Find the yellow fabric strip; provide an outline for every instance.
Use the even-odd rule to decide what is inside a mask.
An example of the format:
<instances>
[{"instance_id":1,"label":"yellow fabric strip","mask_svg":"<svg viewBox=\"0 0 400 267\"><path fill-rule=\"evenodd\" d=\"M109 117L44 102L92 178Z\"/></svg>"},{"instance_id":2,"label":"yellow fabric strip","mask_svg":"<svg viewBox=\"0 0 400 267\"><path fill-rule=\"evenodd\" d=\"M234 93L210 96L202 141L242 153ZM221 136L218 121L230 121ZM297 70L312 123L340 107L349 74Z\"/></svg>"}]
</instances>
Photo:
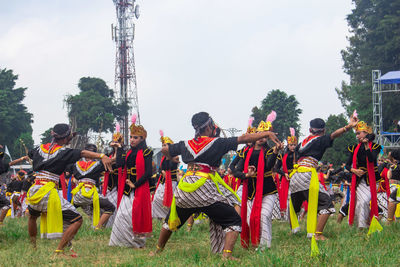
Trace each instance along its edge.
<instances>
[{"instance_id":1,"label":"yellow fabric strip","mask_svg":"<svg viewBox=\"0 0 400 267\"><path fill-rule=\"evenodd\" d=\"M28 191L27 196L27 203L34 205L38 204L43 198L45 196L49 193L47 208L47 213L41 212L41 224L40 226L41 234L46 234L63 233L63 219L61 205L61 201L57 191L55 188L55 183L49 182L44 185L32 196L30 194L30 190Z\"/></svg>"},{"instance_id":2,"label":"yellow fabric strip","mask_svg":"<svg viewBox=\"0 0 400 267\"><path fill-rule=\"evenodd\" d=\"M370 224L369 230L367 234L368 236L377 231L380 232L384 229L383 228L379 223L376 217L374 215L373 217Z\"/></svg>"},{"instance_id":3,"label":"yellow fabric strip","mask_svg":"<svg viewBox=\"0 0 400 267\"><path fill-rule=\"evenodd\" d=\"M395 218L400 218L400 204L398 204L396 205Z\"/></svg>"},{"instance_id":4,"label":"yellow fabric strip","mask_svg":"<svg viewBox=\"0 0 400 267\"><path fill-rule=\"evenodd\" d=\"M219 183L223 186L228 190L241 202L240 198L233 189L228 186L222 179L217 172L215 174L200 172L196 172L188 171L181 179L178 184L178 188L185 192L191 193L195 191L199 188L204 185L206 181L210 178L214 182L219 193L223 195L219 188ZM180 220L177 214L176 207L176 201L174 195L171 205L170 215L168 221L168 226L171 231L176 231L178 226L181 224ZM188 183L183 181L185 177L192 175L201 176L201 178L193 183Z\"/></svg>"},{"instance_id":5,"label":"yellow fabric strip","mask_svg":"<svg viewBox=\"0 0 400 267\"><path fill-rule=\"evenodd\" d=\"M298 219L296 214L292 203L291 198L288 199L290 199L289 203L290 211L290 219L292 231L293 230L297 228L299 228L299 224Z\"/></svg>"},{"instance_id":6,"label":"yellow fabric strip","mask_svg":"<svg viewBox=\"0 0 400 267\"><path fill-rule=\"evenodd\" d=\"M93 204L93 216L92 220L93 226L97 226L99 222L100 218L100 212L99 195L96 187L94 186L88 191L86 191L85 184L83 183L79 183L79 185L71 191L72 195L75 196L79 191L80 189L82 196L83 196L87 198L92 198ZM73 197L72 199L72 205L73 203Z\"/></svg>"},{"instance_id":7,"label":"yellow fabric strip","mask_svg":"<svg viewBox=\"0 0 400 267\"><path fill-rule=\"evenodd\" d=\"M309 189L308 207L307 222L307 232L312 234L311 251L311 256L313 257L319 254L317 243L315 239L315 234L317 222L318 204L319 184L318 175L315 168L296 165L295 164L294 169L290 175L291 178L296 172L301 173L311 172L311 177Z\"/></svg>"}]
</instances>

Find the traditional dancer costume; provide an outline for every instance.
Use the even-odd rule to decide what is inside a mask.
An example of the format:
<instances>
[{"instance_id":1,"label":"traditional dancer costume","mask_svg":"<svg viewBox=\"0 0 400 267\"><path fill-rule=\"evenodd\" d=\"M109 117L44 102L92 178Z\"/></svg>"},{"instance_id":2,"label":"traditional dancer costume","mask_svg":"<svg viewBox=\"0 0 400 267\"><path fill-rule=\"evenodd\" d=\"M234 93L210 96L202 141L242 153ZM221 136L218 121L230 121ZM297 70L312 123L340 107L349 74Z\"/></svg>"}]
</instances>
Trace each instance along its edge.
<instances>
[{"instance_id":1,"label":"traditional dancer costume","mask_svg":"<svg viewBox=\"0 0 400 267\"><path fill-rule=\"evenodd\" d=\"M242 226L241 241L243 247L248 248L251 236L251 242L254 247L258 247L262 250L271 247L272 233L272 220L274 207L278 196L276 186L272 174L272 170L275 165L277 156L277 151L270 149L265 140L265 144L260 147L262 148L256 150L253 146L245 152L236 169L235 176L243 180L243 187L241 212ZM257 129L258 132L267 131L272 130L272 123L275 119L269 116L266 123L262 121ZM251 176L246 175L250 166L257 168L255 174ZM256 142L255 146L259 148Z\"/></svg>"},{"instance_id":2,"label":"traditional dancer costume","mask_svg":"<svg viewBox=\"0 0 400 267\"><path fill-rule=\"evenodd\" d=\"M118 188L118 180L120 176L122 180L122 167L117 167L117 165L113 163L112 167L112 171L108 171L104 173L104 178L102 190L102 195L108 199L117 210ZM117 122L116 131L112 137L113 142L123 143L123 137L120 131L120 126ZM115 211L108 220L106 226L107 227L112 228L115 219L116 213ZM113 151L108 157L112 158L116 157L117 150L112 147Z\"/></svg>"},{"instance_id":3,"label":"traditional dancer costume","mask_svg":"<svg viewBox=\"0 0 400 267\"><path fill-rule=\"evenodd\" d=\"M381 146L372 142L371 138L368 143L368 149L366 149L364 143L361 142L357 145L353 145L348 147L350 154L345 169L352 170L353 174L351 185L350 201L349 208L349 224L352 225L355 220L359 228L365 228L369 227L370 221L370 214L376 218L378 217L377 191L381 178L379 172L378 173L377 160L378 156L381 150ZM372 135L372 129L364 122L360 121L355 128L356 132L365 132ZM357 176L353 170L357 169L365 172L362 176Z\"/></svg>"},{"instance_id":4,"label":"traditional dancer costume","mask_svg":"<svg viewBox=\"0 0 400 267\"><path fill-rule=\"evenodd\" d=\"M83 159L76 162L73 166L73 173L76 180L78 180L78 185L72 192L73 197L72 200L72 204L76 207L82 207L86 214L92 217L93 227L99 228L103 226L99 224L101 211L109 217L114 213L115 207L107 198L99 194L97 187L99 186L100 178L105 170L104 166L99 160L89 160ZM90 151L97 152L97 149L95 145L87 144L85 149Z\"/></svg>"},{"instance_id":5,"label":"traditional dancer costume","mask_svg":"<svg viewBox=\"0 0 400 267\"><path fill-rule=\"evenodd\" d=\"M135 125L136 117L133 117L130 128L131 138L142 140L135 147L131 146L129 150L124 154L122 147L117 149L117 167L123 167L123 176L119 179L118 188L117 212L112 229L109 246L121 246L126 247L141 248L145 246L146 236L152 232L151 204L149 184L149 180L152 175L152 161L153 151L147 147L145 140L147 136L146 130L140 125ZM125 183L128 178L131 183Z\"/></svg>"},{"instance_id":6,"label":"traditional dancer costume","mask_svg":"<svg viewBox=\"0 0 400 267\"><path fill-rule=\"evenodd\" d=\"M27 194L27 199L29 203L28 208L30 215L34 217L38 217L42 214L41 223L41 237L52 239L61 237L63 233L63 221L65 226L83 219L74 206L64 198L62 193L56 190L60 180L60 176L64 171L67 165L78 161L81 156L81 150L77 149L72 149L53 143L47 143L39 146L29 152L29 156L33 161L33 170L37 172L36 176L35 183L29 190ZM64 137L67 137L72 133L68 130Z\"/></svg>"},{"instance_id":7,"label":"traditional dancer costume","mask_svg":"<svg viewBox=\"0 0 400 267\"><path fill-rule=\"evenodd\" d=\"M192 123L196 131L196 138L186 141L181 141L175 144L169 144L169 155L173 157L181 155L183 160L188 166L187 172L178 184L172 204L170 212L166 218L163 228L174 231L181 227L193 213L204 212L210 219L210 235L211 249L213 253L222 252L225 242L225 232L237 231L241 231L241 219L234 207L238 205L240 200L231 188L222 180L217 171L219 165L224 154L231 150L237 150L237 137L226 138L199 136L200 131L210 125L218 130L209 115L205 113L208 118L202 125L197 125L192 118Z\"/></svg>"},{"instance_id":8,"label":"traditional dancer costume","mask_svg":"<svg viewBox=\"0 0 400 267\"><path fill-rule=\"evenodd\" d=\"M177 157L170 160L163 156L161 160L160 169L160 173L156 189L152 203L152 217L158 219L164 219L167 215L172 202L173 194L177 185L177 170L179 162ZM160 131L161 137L161 141L163 146L174 143L169 137L164 136L162 131Z\"/></svg>"},{"instance_id":9,"label":"traditional dancer costume","mask_svg":"<svg viewBox=\"0 0 400 267\"><path fill-rule=\"evenodd\" d=\"M291 135L287 137L287 141L288 145L286 153L278 155L277 162L275 167L277 172L281 177L281 178L278 190L279 196L279 205L281 213L285 214L286 219L288 217L289 191L289 181L290 181L289 177L294 168L294 165L297 164L298 154L295 148L297 146L298 142L295 132L294 128L290 128ZM289 147L294 147L294 149L290 149Z\"/></svg>"}]
</instances>

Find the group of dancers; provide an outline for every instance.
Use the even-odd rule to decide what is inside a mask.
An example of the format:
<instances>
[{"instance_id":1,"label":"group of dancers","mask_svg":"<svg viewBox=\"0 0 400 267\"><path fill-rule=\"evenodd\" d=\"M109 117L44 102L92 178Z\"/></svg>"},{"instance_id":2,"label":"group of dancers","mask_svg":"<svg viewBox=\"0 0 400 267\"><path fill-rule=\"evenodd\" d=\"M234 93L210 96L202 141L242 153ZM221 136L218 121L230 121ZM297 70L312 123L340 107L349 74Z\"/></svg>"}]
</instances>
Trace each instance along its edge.
<instances>
[{"instance_id":1,"label":"group of dancers","mask_svg":"<svg viewBox=\"0 0 400 267\"><path fill-rule=\"evenodd\" d=\"M8 185L7 195L0 195L0 225L9 211L26 213L28 217L28 231L32 245L36 247L37 229L37 220L40 216L40 233L42 238L61 239L54 253L77 257L76 252L72 248L72 241L82 224L82 217L76 208L81 207L91 218L94 231L100 230L104 227L112 227L109 246L143 248L152 232L153 219L162 220L162 226L156 247L149 255L154 256L163 251L171 235L186 223L191 227L194 215L205 214L209 218L211 252L221 253L224 258L233 259L232 252L239 235L244 248L252 247L262 251L272 246L272 222L274 218L288 221L293 234L299 231L298 217L302 210L307 210L307 234L311 241L311 254L319 253L315 241L327 239L323 234L326 223L335 210L334 192L324 184L324 174L317 169L325 151L332 146L334 140L350 130L354 130L358 142L348 147L349 159L339 170L348 178L337 183L336 188L341 183L345 185L345 192L337 191L342 197L338 222L347 216L350 225L356 224L359 228L369 228L371 232L382 229L379 223L384 210L387 222L393 222L396 206L400 201L400 169L399 165L400 151L396 150L389 153L388 161L378 164L381 146L375 143L371 127L353 115L347 124L331 133L326 133L325 122L318 118L310 121L310 135L300 142L291 128L286 147L277 137L273 130L276 113L272 112L254 128L250 120L246 134L238 137L220 138L220 129L207 112L200 112L192 116L191 122L195 132L194 138L175 143L160 130L163 155L156 181L152 184L153 170L153 150L146 145L147 131L133 119L130 128L130 144L124 144L122 135L117 128L110 143L111 153L98 153L95 145L87 144L84 150L68 148L75 135L68 124L56 124L52 130L52 142L35 147L28 155L10 163L0 162L0 173L8 172L8 167L27 159L31 160L33 172L28 175L22 173ZM226 174L222 174L220 167L222 158L230 151L236 151L236 155L230 164ZM186 172L180 178L178 167L181 159L187 166ZM327 175L335 176L339 171L328 170ZM0 160L5 155L0 151ZM240 143L245 146L238 150Z\"/></svg>"}]
</instances>

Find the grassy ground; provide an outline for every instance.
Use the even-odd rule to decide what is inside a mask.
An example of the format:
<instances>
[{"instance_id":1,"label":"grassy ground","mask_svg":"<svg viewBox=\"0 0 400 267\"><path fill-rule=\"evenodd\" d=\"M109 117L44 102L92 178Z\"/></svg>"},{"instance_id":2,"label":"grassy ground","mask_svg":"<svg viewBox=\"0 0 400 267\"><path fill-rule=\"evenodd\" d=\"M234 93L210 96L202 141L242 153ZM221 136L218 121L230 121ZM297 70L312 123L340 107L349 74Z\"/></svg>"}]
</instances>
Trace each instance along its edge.
<instances>
[{"instance_id":1,"label":"grassy ground","mask_svg":"<svg viewBox=\"0 0 400 267\"><path fill-rule=\"evenodd\" d=\"M278 266L400 266L400 247L399 237L400 231L400 223L396 223L390 226L384 226L384 230L367 238L366 233L353 228L349 228L345 222L341 225L335 224L336 216L330 218L325 233L329 240L318 243L321 254L318 258L310 258L310 241L306 238L305 225L302 226L303 231L295 235L290 234L287 223L279 222L273 222L273 239L272 248L263 252L257 252L253 250L243 250L238 241L233 255L240 258L240 262L223 261L219 255L211 254L208 241L208 224L195 225L191 233L187 233L183 228L173 235L165 250L161 255L151 258L147 256L150 250L154 249L161 225L158 221L154 223L154 236L147 241L147 248L138 250L126 248L108 247L108 243L111 229L94 232L90 227L90 220L85 217L84 224L73 242L75 251L79 253L79 258L65 258L55 257L52 253L59 241L53 240L38 240L38 248L34 251L28 242L27 223L27 218L7 219L0 229L0 266L98 266L240 266L265 266L269 265Z\"/></svg>"}]
</instances>

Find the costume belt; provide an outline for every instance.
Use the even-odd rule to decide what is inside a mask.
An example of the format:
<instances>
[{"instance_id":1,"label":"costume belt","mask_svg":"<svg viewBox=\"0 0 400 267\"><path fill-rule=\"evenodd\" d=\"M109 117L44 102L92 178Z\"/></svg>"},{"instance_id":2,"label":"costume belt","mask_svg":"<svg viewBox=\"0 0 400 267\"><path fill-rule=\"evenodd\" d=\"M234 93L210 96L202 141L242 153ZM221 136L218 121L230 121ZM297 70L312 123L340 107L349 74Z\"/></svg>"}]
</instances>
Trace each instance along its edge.
<instances>
[{"instance_id":1,"label":"costume belt","mask_svg":"<svg viewBox=\"0 0 400 267\"><path fill-rule=\"evenodd\" d=\"M214 183L216 187L218 192L223 195L220 190L219 185L221 185L231 192L234 196L235 195L239 202L241 202L241 200L234 190L224 182L224 180L219 176L218 172L215 172L212 167L208 166L209 165L195 163L191 163L188 167L188 170L184 176L180 180L178 184L178 188L183 191L188 193L192 193L205 184L208 179L211 179ZM181 223L176 210L176 200L174 195L171 205L170 215L168 221L169 229L174 232L177 228ZM197 176L202 177L193 183L188 183L184 181L186 176Z\"/></svg>"},{"instance_id":2,"label":"costume belt","mask_svg":"<svg viewBox=\"0 0 400 267\"><path fill-rule=\"evenodd\" d=\"M39 204L42 199L48 194L47 209L47 213L43 212L41 214L41 221L40 226L41 234L60 235L63 233L63 220L61 202L60 197L55 187L57 185L52 181L39 181L36 183L43 183L41 187L31 196L30 192L33 187L30 188L27 194L27 203L33 205Z\"/></svg>"},{"instance_id":3,"label":"costume belt","mask_svg":"<svg viewBox=\"0 0 400 267\"><path fill-rule=\"evenodd\" d=\"M99 222L100 218L100 212L99 195L96 187L93 183L93 179L85 179L81 180L77 187L72 190L71 193L73 196L71 203L73 204L74 200L74 196L80 191L83 197L87 198L92 199L93 207L93 226L97 226ZM91 189L88 191L86 191L86 188Z\"/></svg>"},{"instance_id":4,"label":"costume belt","mask_svg":"<svg viewBox=\"0 0 400 267\"><path fill-rule=\"evenodd\" d=\"M318 165L318 160L314 159L316 158L310 157L301 157L298 162L298 165L306 167L316 168ZM295 166L294 169L296 168Z\"/></svg>"},{"instance_id":5,"label":"costume belt","mask_svg":"<svg viewBox=\"0 0 400 267\"><path fill-rule=\"evenodd\" d=\"M35 181L35 185L45 185L50 182L54 183L57 188L58 186L58 182L53 181L53 180L42 178L36 178Z\"/></svg>"}]
</instances>

